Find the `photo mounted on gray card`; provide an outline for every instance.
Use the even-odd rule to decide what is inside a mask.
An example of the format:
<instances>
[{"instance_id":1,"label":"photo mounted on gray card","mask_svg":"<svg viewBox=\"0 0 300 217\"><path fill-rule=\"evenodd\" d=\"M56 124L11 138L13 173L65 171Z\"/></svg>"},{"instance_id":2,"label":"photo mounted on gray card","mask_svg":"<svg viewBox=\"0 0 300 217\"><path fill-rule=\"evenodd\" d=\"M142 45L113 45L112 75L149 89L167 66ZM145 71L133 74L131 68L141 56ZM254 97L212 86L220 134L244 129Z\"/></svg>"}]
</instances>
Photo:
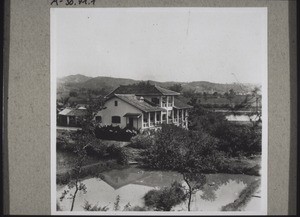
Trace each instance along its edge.
<instances>
[{"instance_id":1,"label":"photo mounted on gray card","mask_svg":"<svg viewBox=\"0 0 300 217\"><path fill-rule=\"evenodd\" d=\"M51 143L52 175L51 186L52 194L51 205L53 214L112 215L132 214L147 215L151 214L168 215L221 214L227 215L266 214L267 210L267 53L267 8L216 8L178 7L174 8L51 8Z\"/></svg>"}]
</instances>

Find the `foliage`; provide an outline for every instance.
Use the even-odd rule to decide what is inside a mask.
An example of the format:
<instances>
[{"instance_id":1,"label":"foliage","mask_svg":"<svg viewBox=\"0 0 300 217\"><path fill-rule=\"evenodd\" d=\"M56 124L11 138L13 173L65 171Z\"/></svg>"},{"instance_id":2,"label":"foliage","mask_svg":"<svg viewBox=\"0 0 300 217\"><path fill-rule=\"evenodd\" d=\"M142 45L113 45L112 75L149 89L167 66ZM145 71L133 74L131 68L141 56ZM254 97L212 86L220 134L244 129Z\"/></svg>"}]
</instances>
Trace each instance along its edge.
<instances>
[{"instance_id":1,"label":"foliage","mask_svg":"<svg viewBox=\"0 0 300 217\"><path fill-rule=\"evenodd\" d=\"M84 206L83 204L83 209L86 211L107 211L110 209L106 206L103 206L103 207L96 205L98 204L94 205L91 204L87 201L86 200Z\"/></svg>"},{"instance_id":2,"label":"foliage","mask_svg":"<svg viewBox=\"0 0 300 217\"><path fill-rule=\"evenodd\" d=\"M152 145L153 143L153 136L151 136L145 133L146 134L139 134L131 138L131 143L127 146L134 148L141 149L145 149Z\"/></svg>"},{"instance_id":3,"label":"foliage","mask_svg":"<svg viewBox=\"0 0 300 217\"><path fill-rule=\"evenodd\" d=\"M214 137L218 139L218 143L217 147L218 151L224 152L230 156L249 156L253 154L257 154L261 153L261 126L256 124L250 125L239 125L226 121L224 113L216 113L202 107L203 106L196 105L190 113L190 124L189 129L197 131L203 131Z\"/></svg>"},{"instance_id":4,"label":"foliage","mask_svg":"<svg viewBox=\"0 0 300 217\"><path fill-rule=\"evenodd\" d=\"M71 91L69 94L70 97L77 97L78 95L79 94L75 91Z\"/></svg>"},{"instance_id":5,"label":"foliage","mask_svg":"<svg viewBox=\"0 0 300 217\"><path fill-rule=\"evenodd\" d=\"M181 173L194 172L215 172L217 164L219 163L219 154L216 150L217 140L205 132L195 131L189 131L173 125L162 125L161 129L157 130L154 140L154 144L152 145L142 153L143 159L142 159L144 166L156 169L176 170Z\"/></svg>"},{"instance_id":6,"label":"foliage","mask_svg":"<svg viewBox=\"0 0 300 217\"><path fill-rule=\"evenodd\" d=\"M182 85L179 83L177 84L173 84L173 85L168 87L168 89L176 92L180 93L183 89Z\"/></svg>"},{"instance_id":7,"label":"foliage","mask_svg":"<svg viewBox=\"0 0 300 217\"><path fill-rule=\"evenodd\" d=\"M137 135L137 131L126 128L123 128L123 129L118 126L106 125L108 126L104 126L100 127L98 125L95 129L95 134L97 138L102 139L108 140L125 141L130 141L130 140L133 136Z\"/></svg>"},{"instance_id":8,"label":"foliage","mask_svg":"<svg viewBox=\"0 0 300 217\"><path fill-rule=\"evenodd\" d=\"M120 197L121 196L117 195L116 200L114 203L114 211L116 211L120 210L120 204L119 206L120 201Z\"/></svg>"},{"instance_id":9,"label":"foliage","mask_svg":"<svg viewBox=\"0 0 300 217\"><path fill-rule=\"evenodd\" d=\"M216 172L218 168L222 163L222 154L217 149L218 140L203 131L190 131L174 125L162 125L162 128L156 132L155 137L154 144L148 147L142 154L143 156L142 161L145 166L157 169L173 170L182 174L185 181L189 187L188 192L189 197L188 210L190 210L191 197L194 192L202 187L205 182L205 177L201 174L206 173L211 173Z\"/></svg>"},{"instance_id":10,"label":"foliage","mask_svg":"<svg viewBox=\"0 0 300 217\"><path fill-rule=\"evenodd\" d=\"M221 208L222 211L241 211L240 208L247 204L249 200L250 200L252 196L259 187L260 185L260 179L253 181L249 186L248 186L244 189L243 189L239 195L239 197L233 202L226 205Z\"/></svg>"},{"instance_id":11,"label":"foliage","mask_svg":"<svg viewBox=\"0 0 300 217\"><path fill-rule=\"evenodd\" d=\"M146 206L151 207L158 211L170 211L172 207L182 202L186 199L186 195L181 184L175 181L176 182L172 183L171 187L166 187L162 189L158 190L151 190L145 194L144 198Z\"/></svg>"},{"instance_id":12,"label":"foliage","mask_svg":"<svg viewBox=\"0 0 300 217\"><path fill-rule=\"evenodd\" d=\"M107 151L107 153L113 158L118 160L116 161L120 164L124 165L128 164L128 157L126 153L122 147L115 145L110 145L112 146L108 146Z\"/></svg>"}]
</instances>

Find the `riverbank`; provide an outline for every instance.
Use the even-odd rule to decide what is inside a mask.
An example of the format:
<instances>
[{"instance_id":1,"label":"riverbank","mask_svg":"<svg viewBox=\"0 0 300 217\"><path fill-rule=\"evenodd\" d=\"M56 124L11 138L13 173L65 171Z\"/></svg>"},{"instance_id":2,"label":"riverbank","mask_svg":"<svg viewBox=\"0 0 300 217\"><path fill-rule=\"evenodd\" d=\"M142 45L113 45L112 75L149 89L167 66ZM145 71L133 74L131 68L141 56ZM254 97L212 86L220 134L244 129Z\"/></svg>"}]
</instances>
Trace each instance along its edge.
<instances>
[{"instance_id":1,"label":"riverbank","mask_svg":"<svg viewBox=\"0 0 300 217\"><path fill-rule=\"evenodd\" d=\"M254 194L255 193L256 193L260 186L261 180L259 179L253 182L242 191L241 192L238 197L235 201L229 204L228 204L220 209L223 211L242 211L242 209L250 205L248 205ZM249 207L245 209L248 209L249 211ZM258 204L260 203L255 203L255 202L253 203ZM252 206L253 208L253 205Z\"/></svg>"}]
</instances>

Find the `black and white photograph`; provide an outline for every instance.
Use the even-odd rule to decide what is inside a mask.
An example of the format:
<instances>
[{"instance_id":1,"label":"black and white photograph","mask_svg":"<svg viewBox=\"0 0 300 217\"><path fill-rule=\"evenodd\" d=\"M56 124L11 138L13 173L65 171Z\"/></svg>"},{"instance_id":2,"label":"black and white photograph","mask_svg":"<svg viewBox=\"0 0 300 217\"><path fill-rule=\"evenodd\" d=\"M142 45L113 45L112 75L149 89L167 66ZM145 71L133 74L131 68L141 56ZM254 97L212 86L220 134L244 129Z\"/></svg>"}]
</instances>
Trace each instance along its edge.
<instances>
[{"instance_id":1,"label":"black and white photograph","mask_svg":"<svg viewBox=\"0 0 300 217\"><path fill-rule=\"evenodd\" d=\"M267 43L267 7L229 8L207 7L161 7L117 8L51 8L50 18L51 58L51 200L52 214L67 215L71 214L92 215L207 215L211 214L232 215L267 214L267 154L268 144L267 126L268 122L267 105L268 52Z\"/></svg>"}]
</instances>

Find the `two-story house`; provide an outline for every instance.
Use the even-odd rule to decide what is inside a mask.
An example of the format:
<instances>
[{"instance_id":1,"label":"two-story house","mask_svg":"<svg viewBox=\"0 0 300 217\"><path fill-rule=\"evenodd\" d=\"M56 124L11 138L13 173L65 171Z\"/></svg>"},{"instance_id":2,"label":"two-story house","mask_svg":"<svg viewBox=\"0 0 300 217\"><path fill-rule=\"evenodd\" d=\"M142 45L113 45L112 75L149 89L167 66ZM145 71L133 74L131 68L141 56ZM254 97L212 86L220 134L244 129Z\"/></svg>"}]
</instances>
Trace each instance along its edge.
<instances>
[{"instance_id":1,"label":"two-story house","mask_svg":"<svg viewBox=\"0 0 300 217\"><path fill-rule=\"evenodd\" d=\"M188 126L188 110L193 107L184 103L175 97L181 94L155 85L148 84L144 86L134 85L127 85L129 86L121 85L105 97L106 99L103 110L99 111L96 117L103 125L108 125L119 126L122 128L126 127L133 128L140 130L159 127L162 123L173 124L187 128Z\"/></svg>"}]
</instances>

